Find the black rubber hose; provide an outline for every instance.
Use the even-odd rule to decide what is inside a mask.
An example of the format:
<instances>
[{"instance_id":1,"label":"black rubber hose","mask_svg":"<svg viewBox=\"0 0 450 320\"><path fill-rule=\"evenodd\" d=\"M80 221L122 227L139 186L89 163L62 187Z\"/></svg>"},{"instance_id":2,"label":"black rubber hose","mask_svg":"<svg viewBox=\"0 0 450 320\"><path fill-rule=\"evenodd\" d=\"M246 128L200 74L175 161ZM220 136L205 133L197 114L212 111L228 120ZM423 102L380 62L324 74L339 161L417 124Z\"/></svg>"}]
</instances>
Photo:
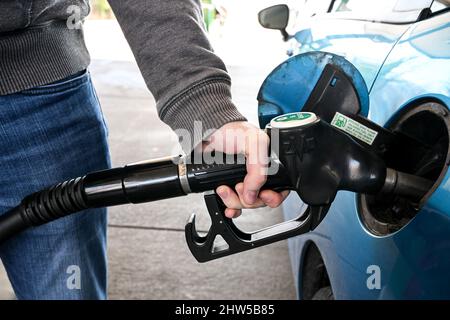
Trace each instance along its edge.
<instances>
[{"instance_id":1,"label":"black rubber hose","mask_svg":"<svg viewBox=\"0 0 450 320\"><path fill-rule=\"evenodd\" d=\"M30 227L22 217L21 213L22 209L19 205L1 216L0 217L0 244L12 237L23 231L29 227Z\"/></svg>"},{"instance_id":2,"label":"black rubber hose","mask_svg":"<svg viewBox=\"0 0 450 320\"><path fill-rule=\"evenodd\" d=\"M0 216L0 244L12 236L28 228L41 225L89 208L106 207L130 203L142 203L186 195L189 192L201 192L214 189L221 183L242 181L245 175L245 165L241 166L236 170L235 166L222 165L204 170L200 170L202 166L195 168L196 174L207 173L217 179L194 179L191 175L192 183L192 190L183 190L180 180L180 167L173 158L165 158L129 165L122 168L116 168L90 173L83 177L69 180L26 197L19 206ZM186 171L185 176L189 178Z\"/></svg>"},{"instance_id":3,"label":"black rubber hose","mask_svg":"<svg viewBox=\"0 0 450 320\"><path fill-rule=\"evenodd\" d=\"M84 195L83 184L83 178L76 178L58 184L52 187L33 194L25 198L20 205L12 209L0 217L0 244L20 232L30 227L41 225L66 216L71 214L88 208Z\"/></svg>"}]
</instances>

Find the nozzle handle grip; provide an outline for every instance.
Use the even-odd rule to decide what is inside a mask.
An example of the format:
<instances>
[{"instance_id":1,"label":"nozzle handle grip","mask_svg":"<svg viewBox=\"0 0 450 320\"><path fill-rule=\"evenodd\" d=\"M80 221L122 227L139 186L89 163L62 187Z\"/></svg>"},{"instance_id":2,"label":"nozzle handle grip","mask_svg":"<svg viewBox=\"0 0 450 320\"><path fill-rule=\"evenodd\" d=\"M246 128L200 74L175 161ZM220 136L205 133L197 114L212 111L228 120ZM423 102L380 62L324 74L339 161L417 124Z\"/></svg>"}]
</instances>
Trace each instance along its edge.
<instances>
[{"instance_id":1,"label":"nozzle handle grip","mask_svg":"<svg viewBox=\"0 0 450 320\"><path fill-rule=\"evenodd\" d=\"M243 155L231 156L230 161L222 160L228 156L222 154L217 157L218 161L213 162L210 164L190 164L186 165L186 173L191 193L199 193L214 190L221 185L225 185L234 188L236 184L243 182L247 172L245 158ZM275 174L268 174L266 182L261 189L269 189L279 191L291 189L285 168L277 162L278 170L274 170Z\"/></svg>"},{"instance_id":2,"label":"nozzle handle grip","mask_svg":"<svg viewBox=\"0 0 450 320\"><path fill-rule=\"evenodd\" d=\"M194 193L198 193L216 189L219 185L226 185L230 187L234 187L238 183L243 181L247 172L245 163L233 163L229 164L225 163L213 163L211 164L190 164L186 165L186 173L190 191Z\"/></svg>"}]
</instances>

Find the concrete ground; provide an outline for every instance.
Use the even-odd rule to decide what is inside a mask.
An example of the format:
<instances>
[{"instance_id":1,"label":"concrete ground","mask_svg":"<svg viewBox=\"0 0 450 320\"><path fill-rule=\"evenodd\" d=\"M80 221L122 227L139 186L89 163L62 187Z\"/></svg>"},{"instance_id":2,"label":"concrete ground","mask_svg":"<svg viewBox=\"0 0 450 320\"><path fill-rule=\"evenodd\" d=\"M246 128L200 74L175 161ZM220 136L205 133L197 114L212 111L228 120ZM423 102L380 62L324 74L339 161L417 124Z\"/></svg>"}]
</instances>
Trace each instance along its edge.
<instances>
[{"instance_id":1,"label":"concrete ground","mask_svg":"<svg viewBox=\"0 0 450 320\"><path fill-rule=\"evenodd\" d=\"M187 248L182 230L189 215L194 212L199 213L198 229L208 229L208 218L201 194L148 204L123 206L110 209L109 230L109 298L114 299L295 299L295 292L286 241L204 264L197 263ZM176 138L169 128L158 119L153 98L147 90L135 63L120 57L130 56L123 39L109 38L101 42L106 32L113 30L117 25L104 27L97 25L89 31L88 24L87 41L94 59L90 69L109 128L110 146L114 167L142 160L173 154L177 151ZM233 97L241 112L251 121L256 122L257 107L256 96L259 86L274 65L269 63L256 66L228 66L233 80ZM283 219L279 210L259 209L245 212L236 222L245 230L252 230L279 222ZM11 299L13 295L4 273L0 267L0 299ZM119 55L119 59L104 57L110 51ZM101 43L93 48L94 43Z\"/></svg>"}]
</instances>

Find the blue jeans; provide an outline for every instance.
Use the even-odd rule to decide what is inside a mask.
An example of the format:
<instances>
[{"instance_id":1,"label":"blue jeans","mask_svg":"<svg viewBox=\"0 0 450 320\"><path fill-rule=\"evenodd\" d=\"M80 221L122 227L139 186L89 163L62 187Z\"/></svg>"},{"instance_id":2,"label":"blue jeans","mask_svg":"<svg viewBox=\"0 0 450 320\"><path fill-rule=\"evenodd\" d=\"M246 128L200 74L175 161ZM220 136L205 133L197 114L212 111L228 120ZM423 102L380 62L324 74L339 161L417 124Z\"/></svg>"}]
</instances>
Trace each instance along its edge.
<instances>
[{"instance_id":1,"label":"blue jeans","mask_svg":"<svg viewBox=\"0 0 450 320\"><path fill-rule=\"evenodd\" d=\"M24 196L70 178L81 176L91 171L101 170L110 167L110 161L107 143L107 130L98 101L88 72L83 72L64 80L6 96L0 96L0 215L19 204ZM0 248L0 256L18 299L105 299L107 294L106 234L107 218L106 209L95 209L85 211L27 231L4 243Z\"/></svg>"}]
</instances>

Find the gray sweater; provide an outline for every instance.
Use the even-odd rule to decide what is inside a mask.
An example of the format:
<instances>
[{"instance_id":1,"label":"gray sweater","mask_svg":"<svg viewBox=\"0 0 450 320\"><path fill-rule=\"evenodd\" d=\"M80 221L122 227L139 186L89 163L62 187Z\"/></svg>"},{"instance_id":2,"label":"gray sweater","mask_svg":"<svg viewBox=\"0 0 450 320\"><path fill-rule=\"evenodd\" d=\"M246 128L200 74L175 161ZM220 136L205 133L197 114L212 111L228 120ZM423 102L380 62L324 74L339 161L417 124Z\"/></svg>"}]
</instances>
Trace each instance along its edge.
<instances>
[{"instance_id":1,"label":"gray sweater","mask_svg":"<svg viewBox=\"0 0 450 320\"><path fill-rule=\"evenodd\" d=\"M131 47L147 85L157 101L157 107L160 118L174 130L181 129L188 130L197 143L207 130L220 127L226 123L245 119L237 110L231 100L230 80L223 62L214 54L204 31L201 8L199 0L109 0L114 12ZM82 21L89 13L89 0L0 0L0 95L10 94L65 78L88 67L90 60L83 38ZM202 131L193 136L194 121L202 121Z\"/></svg>"}]
</instances>

